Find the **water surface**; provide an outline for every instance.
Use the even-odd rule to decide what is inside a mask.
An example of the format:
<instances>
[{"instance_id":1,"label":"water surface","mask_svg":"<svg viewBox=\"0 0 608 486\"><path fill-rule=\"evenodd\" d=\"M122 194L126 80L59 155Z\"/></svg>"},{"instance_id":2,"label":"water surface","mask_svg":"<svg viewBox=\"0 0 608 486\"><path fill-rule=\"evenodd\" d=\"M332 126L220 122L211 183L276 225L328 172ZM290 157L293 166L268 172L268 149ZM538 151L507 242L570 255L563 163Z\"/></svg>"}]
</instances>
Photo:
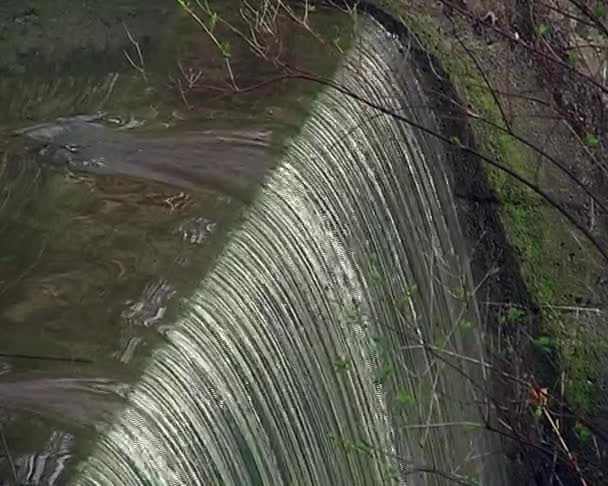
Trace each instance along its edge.
<instances>
[{"instance_id":1,"label":"water surface","mask_svg":"<svg viewBox=\"0 0 608 486\"><path fill-rule=\"evenodd\" d=\"M45 484L65 484L67 470L86 452L116 411L121 409L129 387L137 381L152 349L164 344L163 328L175 320L182 299L191 294L208 270L213 267L227 237L292 134L296 132L317 90L299 83L277 83L261 91L234 96L222 66L199 29L172 1L137 2L124 0L109 2L3 2L0 10L5 41L0 43L0 112L0 306L0 423L5 444L0 447L0 484ZM234 41L234 60L242 86L265 80L273 71L252 58ZM301 58L330 73L339 55L303 49ZM176 89L175 80L195 70L205 70L205 82L185 95ZM123 52L136 56L125 29L143 46L146 76L132 68ZM289 37L290 53L311 40L305 34L296 34Z\"/></svg>"}]
</instances>

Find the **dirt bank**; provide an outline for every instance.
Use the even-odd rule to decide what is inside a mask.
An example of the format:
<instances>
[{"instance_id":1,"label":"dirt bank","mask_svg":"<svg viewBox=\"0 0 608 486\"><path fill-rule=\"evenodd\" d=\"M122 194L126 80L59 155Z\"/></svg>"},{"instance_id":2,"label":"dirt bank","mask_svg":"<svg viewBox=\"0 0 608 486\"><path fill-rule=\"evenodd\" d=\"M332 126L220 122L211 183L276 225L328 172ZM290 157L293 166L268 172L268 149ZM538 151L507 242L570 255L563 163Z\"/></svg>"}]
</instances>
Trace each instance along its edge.
<instances>
[{"instance_id":1,"label":"dirt bank","mask_svg":"<svg viewBox=\"0 0 608 486\"><path fill-rule=\"evenodd\" d=\"M486 426L505 438L512 459L514 484L601 484L605 483L608 445L606 393L608 345L605 335L606 281L608 210L605 164L601 160L602 109L595 107L603 98L589 94L589 83L563 43L573 36L559 33L561 26L554 7L549 14L537 10L531 2L466 1L380 0L374 2L392 15L374 14L395 34L404 36L428 82L425 87L441 129L437 140L442 140L450 161L454 191L472 257L472 265L479 287L476 295L486 321L487 348L493 364L494 388L485 388L496 416L489 416ZM591 76L591 86L598 87L597 73Z\"/></svg>"},{"instance_id":2,"label":"dirt bank","mask_svg":"<svg viewBox=\"0 0 608 486\"><path fill-rule=\"evenodd\" d=\"M559 11L568 2L546 3L553 7L541 9L526 1L501 2L491 1L450 2L396 1L380 2L412 30L423 47L421 59L427 67L429 94L454 145L464 147L460 154L452 146L455 189L470 246L477 280L484 283L478 294L488 320L493 341L489 350L511 377L507 381L501 373L496 392L502 397L504 434L514 439L513 458L526 484L546 484L558 477L563 484L601 484L605 475L607 402L606 395L608 347L605 312L607 300L604 251L608 247L607 186L604 137L606 131L601 71L574 35L581 23L570 18L583 16L583 12ZM498 163L528 184L496 167ZM580 57L573 61L573 49Z\"/></svg>"}]
</instances>

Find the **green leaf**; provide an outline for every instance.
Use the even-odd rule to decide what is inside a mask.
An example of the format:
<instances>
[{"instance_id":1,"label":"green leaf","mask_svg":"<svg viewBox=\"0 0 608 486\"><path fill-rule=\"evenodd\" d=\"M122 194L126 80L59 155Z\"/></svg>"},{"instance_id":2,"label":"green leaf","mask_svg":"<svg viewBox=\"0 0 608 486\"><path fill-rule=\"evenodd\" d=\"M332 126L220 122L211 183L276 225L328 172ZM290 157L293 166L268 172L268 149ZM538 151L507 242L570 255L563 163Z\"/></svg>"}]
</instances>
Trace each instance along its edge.
<instances>
[{"instance_id":1,"label":"green leaf","mask_svg":"<svg viewBox=\"0 0 608 486\"><path fill-rule=\"evenodd\" d=\"M397 302L397 306L400 311L405 311L409 306L413 298L417 291L417 287L414 285L405 290L404 294L401 297Z\"/></svg>"},{"instance_id":2,"label":"green leaf","mask_svg":"<svg viewBox=\"0 0 608 486\"><path fill-rule=\"evenodd\" d=\"M473 324L470 320L464 319L463 319L460 324L460 328L464 330L468 330L473 328Z\"/></svg>"},{"instance_id":3,"label":"green leaf","mask_svg":"<svg viewBox=\"0 0 608 486\"><path fill-rule=\"evenodd\" d=\"M438 337L436 341L436 346L439 351L444 351L447 345L449 340L449 336L445 335Z\"/></svg>"},{"instance_id":4,"label":"green leaf","mask_svg":"<svg viewBox=\"0 0 608 486\"><path fill-rule=\"evenodd\" d=\"M594 133L590 132L586 132L583 139L585 145L592 147L599 145L599 139Z\"/></svg>"},{"instance_id":5,"label":"green leaf","mask_svg":"<svg viewBox=\"0 0 608 486\"><path fill-rule=\"evenodd\" d=\"M548 32L549 28L549 26L545 24L541 24L537 26L537 31L539 36L543 36L544 35Z\"/></svg>"},{"instance_id":6,"label":"green leaf","mask_svg":"<svg viewBox=\"0 0 608 486\"><path fill-rule=\"evenodd\" d=\"M191 5L190 0L178 0L179 5L185 10L187 11L191 9Z\"/></svg>"},{"instance_id":7,"label":"green leaf","mask_svg":"<svg viewBox=\"0 0 608 486\"><path fill-rule=\"evenodd\" d=\"M450 142L454 145L459 146L457 147L462 147L463 145L459 138L457 136L454 136L450 137Z\"/></svg>"},{"instance_id":8,"label":"green leaf","mask_svg":"<svg viewBox=\"0 0 608 486\"><path fill-rule=\"evenodd\" d=\"M397 402L400 407L407 407L412 405L416 402L412 394L404 390L402 390L397 396Z\"/></svg>"},{"instance_id":9,"label":"green leaf","mask_svg":"<svg viewBox=\"0 0 608 486\"><path fill-rule=\"evenodd\" d=\"M220 44L220 47L222 54L225 58L230 58L231 56L231 47L229 42L225 41Z\"/></svg>"},{"instance_id":10,"label":"green leaf","mask_svg":"<svg viewBox=\"0 0 608 486\"><path fill-rule=\"evenodd\" d=\"M524 310L518 307L512 306L508 308L507 319L513 323L516 323L524 318L526 314Z\"/></svg>"},{"instance_id":11,"label":"green leaf","mask_svg":"<svg viewBox=\"0 0 608 486\"><path fill-rule=\"evenodd\" d=\"M579 441L583 444L585 444L589 442L592 437L592 433L591 433L590 429L583 424L579 422L578 421L575 425L574 430L577 437Z\"/></svg>"},{"instance_id":12,"label":"green leaf","mask_svg":"<svg viewBox=\"0 0 608 486\"><path fill-rule=\"evenodd\" d=\"M553 351L555 343L553 338L549 336L539 336L532 341L542 352L549 353Z\"/></svg>"},{"instance_id":13,"label":"green leaf","mask_svg":"<svg viewBox=\"0 0 608 486\"><path fill-rule=\"evenodd\" d=\"M401 473L400 469L396 466L392 465L390 465L387 470L387 475L389 479L396 482L400 482L401 480Z\"/></svg>"},{"instance_id":14,"label":"green leaf","mask_svg":"<svg viewBox=\"0 0 608 486\"><path fill-rule=\"evenodd\" d=\"M593 15L599 19L600 19L604 18L607 14L608 11L606 5L602 2L604 1L597 1L593 9Z\"/></svg>"},{"instance_id":15,"label":"green leaf","mask_svg":"<svg viewBox=\"0 0 608 486\"><path fill-rule=\"evenodd\" d=\"M352 367L352 363L350 359L350 358L343 356L338 356L334 362L334 368L338 371L347 371L351 369Z\"/></svg>"},{"instance_id":16,"label":"green leaf","mask_svg":"<svg viewBox=\"0 0 608 486\"><path fill-rule=\"evenodd\" d=\"M362 439L357 440L359 441L354 442L354 449L363 452L367 453L372 451L373 447L369 443Z\"/></svg>"},{"instance_id":17,"label":"green leaf","mask_svg":"<svg viewBox=\"0 0 608 486\"><path fill-rule=\"evenodd\" d=\"M411 299L417 292L417 287L416 285L412 285L406 289L405 294L407 297Z\"/></svg>"},{"instance_id":18,"label":"green leaf","mask_svg":"<svg viewBox=\"0 0 608 486\"><path fill-rule=\"evenodd\" d=\"M372 284L375 286L380 285L383 281L384 280L382 275L380 271L377 267L372 267L370 270L369 276Z\"/></svg>"},{"instance_id":19,"label":"green leaf","mask_svg":"<svg viewBox=\"0 0 608 486\"><path fill-rule=\"evenodd\" d=\"M217 23L218 16L216 12L213 12L209 17L209 25L208 27L211 32L213 32Z\"/></svg>"}]
</instances>

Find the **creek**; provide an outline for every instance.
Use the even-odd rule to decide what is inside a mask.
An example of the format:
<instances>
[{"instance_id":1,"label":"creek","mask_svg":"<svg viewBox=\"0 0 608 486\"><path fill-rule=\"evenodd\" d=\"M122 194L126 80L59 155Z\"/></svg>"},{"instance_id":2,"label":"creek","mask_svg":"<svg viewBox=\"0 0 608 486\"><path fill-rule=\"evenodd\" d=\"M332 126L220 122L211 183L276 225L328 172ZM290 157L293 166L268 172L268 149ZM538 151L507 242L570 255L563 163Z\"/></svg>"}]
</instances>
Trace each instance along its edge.
<instances>
[{"instance_id":1,"label":"creek","mask_svg":"<svg viewBox=\"0 0 608 486\"><path fill-rule=\"evenodd\" d=\"M0 422L5 445L0 457L2 485L308 485L453 484L456 479L474 484L503 485L504 473L494 439L485 433L476 389L434 352L447 353L473 377L480 370L469 363L483 361L483 347L465 243L457 217L443 154L434 141L395 119L338 91L294 81L236 96L213 96L205 90L177 93L171 80L190 69L208 72L211 83L227 75L203 54L210 51L195 23L170 2L155 2L144 12L140 2L121 1L112 9L85 2L69 14L92 23L84 33L87 48L70 48L66 39L51 53L34 44L17 55L2 86L6 120L1 134L0 203L0 357ZM360 18L345 53L312 49L305 33L288 35L289 55L315 68L360 97L433 127L417 69L401 40L372 19ZM129 20L133 38L145 39L146 78L126 62L123 51L133 47L123 29L122 43L110 35ZM13 22L53 39L52 14L19 5ZM257 83L273 75L236 48L234 60L246 82ZM320 11L319 29L353 29L341 15ZM92 26L103 17L107 42L101 46Z\"/></svg>"}]
</instances>

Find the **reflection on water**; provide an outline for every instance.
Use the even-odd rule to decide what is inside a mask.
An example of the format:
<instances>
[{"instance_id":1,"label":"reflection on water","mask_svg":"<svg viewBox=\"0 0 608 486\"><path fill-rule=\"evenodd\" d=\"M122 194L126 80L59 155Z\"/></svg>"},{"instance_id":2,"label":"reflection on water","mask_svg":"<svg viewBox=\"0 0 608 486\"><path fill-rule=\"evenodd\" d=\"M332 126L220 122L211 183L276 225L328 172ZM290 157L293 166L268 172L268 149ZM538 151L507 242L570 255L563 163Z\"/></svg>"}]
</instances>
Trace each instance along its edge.
<instances>
[{"instance_id":1,"label":"reflection on water","mask_svg":"<svg viewBox=\"0 0 608 486\"><path fill-rule=\"evenodd\" d=\"M92 411L99 407L99 377L118 383L131 379L131 372L112 363L135 364L146 356L146 350L161 339L156 330L179 296L185 295L208 266L222 233L242 205L231 198L212 190L203 190L187 193L178 188L145 181L111 176L99 177L44 169L33 195L23 210L3 219L3 237L0 243L3 282L0 286L0 324L3 334L0 351L33 356L65 357L66 363L43 360L0 358L5 380L0 386L0 405L7 410L3 428L22 482L28 477L36 484L52 484L51 479L69 456L64 448L52 449L48 441L57 434L82 434L81 426L94 424L101 417ZM0 459L0 477L8 477L11 467L6 456ZM71 358L92 359L92 364L70 363ZM76 383L73 379L84 375L96 378ZM51 377L38 378L41 372ZM46 482L34 482L43 476ZM109 386L108 394L116 391Z\"/></svg>"},{"instance_id":2,"label":"reflection on water","mask_svg":"<svg viewBox=\"0 0 608 486\"><path fill-rule=\"evenodd\" d=\"M72 450L74 446L74 435L69 433L55 430L51 434L41 451L16 457L12 468L14 472L13 476L17 478L17 484L22 485L45 485L52 486L60 484L58 481L65 470L66 466L72 455ZM13 486L9 480L6 480L1 483L4 486Z\"/></svg>"},{"instance_id":3,"label":"reflection on water","mask_svg":"<svg viewBox=\"0 0 608 486\"><path fill-rule=\"evenodd\" d=\"M260 127L254 130L250 128L203 130L199 127L193 129L183 124L170 130L166 128L137 130L132 128L145 125L145 121L132 118L118 127L108 127L106 120L114 122L114 118L97 114L65 117L15 131L20 144L32 144L31 150L36 156L56 166L99 175L118 174L163 182L190 190L205 186L220 188L240 198L247 198L271 166L270 143L270 130Z\"/></svg>"},{"instance_id":4,"label":"reflection on water","mask_svg":"<svg viewBox=\"0 0 608 486\"><path fill-rule=\"evenodd\" d=\"M1 421L3 429L2 446L2 478L10 477L20 485L49 485L62 484L62 476L78 445L76 432L82 437L96 431L92 424L107 423L123 401L125 386L108 379L29 377L11 374L8 381L0 383L0 395L2 399ZM5 479L1 484L14 486L13 482ZM5 454L10 450L10 458ZM71 373L66 370L62 373Z\"/></svg>"},{"instance_id":5,"label":"reflection on water","mask_svg":"<svg viewBox=\"0 0 608 486\"><path fill-rule=\"evenodd\" d=\"M297 83L275 85L237 97L215 91L195 90L184 100L171 82L182 70L205 68L204 82L225 84L226 74L209 55L208 41L191 21L179 13L171 0L148 1L70 2L59 0L52 2L0 1L0 29L10 42L0 44L0 157L0 468L0 485L64 485L66 472L77 455L85 455L101 424L107 422L142 368L153 347L162 342L183 297L188 296L214 261L229 231L273 162L279 146L305 116L314 90ZM144 80L125 60L123 50L131 47L122 24L145 46L147 76ZM270 73L261 64L250 60L234 45L233 63L251 82ZM318 50L303 49L298 57L324 69L333 69L336 56L321 59ZM291 32L287 47L295 53L301 35Z\"/></svg>"}]
</instances>

